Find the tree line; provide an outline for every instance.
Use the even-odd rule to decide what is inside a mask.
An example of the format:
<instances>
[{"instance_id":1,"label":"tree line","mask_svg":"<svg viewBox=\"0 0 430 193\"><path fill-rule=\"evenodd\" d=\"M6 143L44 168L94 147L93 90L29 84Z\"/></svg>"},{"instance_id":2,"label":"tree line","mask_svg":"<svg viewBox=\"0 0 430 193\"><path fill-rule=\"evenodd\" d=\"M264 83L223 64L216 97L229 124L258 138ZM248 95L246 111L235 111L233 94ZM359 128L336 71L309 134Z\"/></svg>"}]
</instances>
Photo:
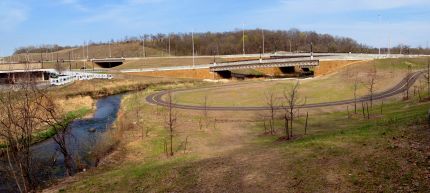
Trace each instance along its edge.
<instances>
[{"instance_id":1,"label":"tree line","mask_svg":"<svg viewBox=\"0 0 430 193\"><path fill-rule=\"evenodd\" d=\"M60 51L66 49L74 48L71 46L62 46L55 44L51 45L47 44L46 45L34 46L30 46L20 47L16 49L15 48L14 55L18 54L33 53L48 53Z\"/></svg>"},{"instance_id":2,"label":"tree line","mask_svg":"<svg viewBox=\"0 0 430 193\"><path fill-rule=\"evenodd\" d=\"M154 48L176 56L193 55L193 50L192 40L194 36L194 51L196 55L219 55L242 54L244 50L246 54L271 53L279 51L296 52L296 53L313 51L323 53L379 53L379 48L375 48L364 44L359 43L351 38L318 33L313 31L301 31L297 29L283 30L273 30L256 29L243 31L238 30L227 32L185 33L157 34L149 34L138 36L127 36L121 39L104 42L89 42L88 46L115 44L134 43L138 42L143 46ZM79 47L75 46L41 45L43 46L33 46L23 47L16 49L15 54L24 53L40 53L53 52L65 49ZM421 47L413 48L407 45L398 45L388 50L388 48L382 48L381 53L385 54L389 52L393 54L430 54L430 49ZM245 41L245 46L242 45Z\"/></svg>"}]
</instances>

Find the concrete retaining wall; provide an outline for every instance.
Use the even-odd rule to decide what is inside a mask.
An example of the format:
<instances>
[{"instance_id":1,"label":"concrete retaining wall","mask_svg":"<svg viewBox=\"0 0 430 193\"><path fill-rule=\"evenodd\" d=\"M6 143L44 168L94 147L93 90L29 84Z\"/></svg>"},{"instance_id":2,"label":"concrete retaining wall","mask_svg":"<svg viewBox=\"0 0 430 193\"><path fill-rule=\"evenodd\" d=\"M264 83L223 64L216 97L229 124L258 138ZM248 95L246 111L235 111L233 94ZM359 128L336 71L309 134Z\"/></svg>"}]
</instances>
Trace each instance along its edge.
<instances>
[{"instance_id":1,"label":"concrete retaining wall","mask_svg":"<svg viewBox=\"0 0 430 193\"><path fill-rule=\"evenodd\" d=\"M349 65L360 62L362 61L358 60L334 60L332 61L320 61L320 66L316 67L315 72L315 76L321 76L329 74L335 72L340 69L348 65Z\"/></svg>"},{"instance_id":2,"label":"concrete retaining wall","mask_svg":"<svg viewBox=\"0 0 430 193\"><path fill-rule=\"evenodd\" d=\"M219 78L217 74L209 71L209 69L189 69L185 70L173 70L161 71L141 72L133 72L129 74L146 76L155 77L166 77L181 78L202 79L217 79Z\"/></svg>"}]
</instances>

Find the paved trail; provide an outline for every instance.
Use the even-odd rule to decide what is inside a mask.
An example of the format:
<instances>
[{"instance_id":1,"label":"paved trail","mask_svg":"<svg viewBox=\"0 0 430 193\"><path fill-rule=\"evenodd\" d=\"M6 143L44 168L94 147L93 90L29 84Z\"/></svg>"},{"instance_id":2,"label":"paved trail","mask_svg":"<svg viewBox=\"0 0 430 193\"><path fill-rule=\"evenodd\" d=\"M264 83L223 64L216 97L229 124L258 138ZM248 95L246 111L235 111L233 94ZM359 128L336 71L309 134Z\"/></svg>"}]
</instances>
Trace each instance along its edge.
<instances>
[{"instance_id":1,"label":"paved trail","mask_svg":"<svg viewBox=\"0 0 430 193\"><path fill-rule=\"evenodd\" d=\"M387 98L404 92L405 90L410 88L424 71L419 71L411 74L407 76L395 86L385 91L373 94L373 100ZM175 108L193 110L198 110L219 111L255 111L270 110L270 107L258 106L253 107L223 106L209 106L207 107L195 105L187 105L174 103L173 105ZM296 106L302 108L312 108L334 106L340 105L351 104L355 102L354 98L349 100L344 100L329 102L311 104L301 105ZM152 94L146 97L146 101L151 104L154 104L162 106L168 106L168 101L163 100L163 96L168 94L169 91L161 91L157 93ZM192 91L197 90L210 88L231 87L241 86L237 84L236 85L220 86L216 86L203 88L187 89L182 89L174 90L170 91L171 93L178 92ZM363 102L372 100L370 96L366 96L357 98L356 102ZM281 106L277 106L276 109L281 109L286 108Z\"/></svg>"}]
</instances>

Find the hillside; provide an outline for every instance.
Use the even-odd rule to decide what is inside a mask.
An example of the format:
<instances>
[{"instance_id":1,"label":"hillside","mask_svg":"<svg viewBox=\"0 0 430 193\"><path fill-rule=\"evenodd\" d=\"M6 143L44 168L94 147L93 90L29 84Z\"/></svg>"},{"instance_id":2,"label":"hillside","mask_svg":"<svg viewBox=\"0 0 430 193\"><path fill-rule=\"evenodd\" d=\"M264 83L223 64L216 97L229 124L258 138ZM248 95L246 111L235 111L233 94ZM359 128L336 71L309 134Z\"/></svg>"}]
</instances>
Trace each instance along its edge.
<instances>
[{"instance_id":1,"label":"hillside","mask_svg":"<svg viewBox=\"0 0 430 193\"><path fill-rule=\"evenodd\" d=\"M111 45L107 44L99 44L101 45L93 44L88 46L88 53L86 47L84 51L82 47L65 49L50 53L31 53L25 54L21 53L9 57L5 57L6 61L10 61L11 59L14 61L26 61L27 56L30 61L40 61L42 57L44 61L48 60L50 61L54 61L58 59L61 60L69 60L69 58L75 60L83 59L82 55L88 56L88 58L105 58L110 56L113 57L142 57L143 53L143 48L141 42L125 42L121 43L115 43ZM151 57L166 56L166 53L157 49L145 47L146 56Z\"/></svg>"}]
</instances>

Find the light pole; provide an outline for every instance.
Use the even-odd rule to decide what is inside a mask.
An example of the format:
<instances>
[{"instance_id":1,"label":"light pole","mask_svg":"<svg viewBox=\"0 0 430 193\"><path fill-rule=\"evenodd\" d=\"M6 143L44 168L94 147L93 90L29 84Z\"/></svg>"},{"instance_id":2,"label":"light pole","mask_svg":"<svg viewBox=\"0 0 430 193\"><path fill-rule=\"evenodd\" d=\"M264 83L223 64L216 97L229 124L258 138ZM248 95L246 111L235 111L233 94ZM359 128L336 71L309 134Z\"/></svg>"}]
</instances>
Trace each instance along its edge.
<instances>
[{"instance_id":1,"label":"light pole","mask_svg":"<svg viewBox=\"0 0 430 193\"><path fill-rule=\"evenodd\" d=\"M84 72L86 68L85 52L85 47L86 43L84 40L84 43L82 47L83 53L82 58L84 61Z\"/></svg>"},{"instance_id":2,"label":"light pole","mask_svg":"<svg viewBox=\"0 0 430 193\"><path fill-rule=\"evenodd\" d=\"M142 50L143 52L142 55L144 59L146 56L145 47L145 43L146 35L143 35L142 40L142 46L143 50Z\"/></svg>"},{"instance_id":3,"label":"light pole","mask_svg":"<svg viewBox=\"0 0 430 193\"><path fill-rule=\"evenodd\" d=\"M378 24L380 28L381 22L381 16L382 15L378 14ZM378 52L379 57L381 54L381 45L379 45Z\"/></svg>"},{"instance_id":4,"label":"light pole","mask_svg":"<svg viewBox=\"0 0 430 193\"><path fill-rule=\"evenodd\" d=\"M245 52L245 25L243 22L242 26L243 38L242 37L243 43L243 55L247 54Z\"/></svg>"},{"instance_id":5,"label":"light pole","mask_svg":"<svg viewBox=\"0 0 430 193\"><path fill-rule=\"evenodd\" d=\"M110 40L108 44L109 46L109 58L112 58L111 47L111 43Z\"/></svg>"},{"instance_id":6,"label":"light pole","mask_svg":"<svg viewBox=\"0 0 430 193\"><path fill-rule=\"evenodd\" d=\"M195 54L194 39L194 29L192 32L192 56L193 68L195 68Z\"/></svg>"},{"instance_id":7,"label":"light pole","mask_svg":"<svg viewBox=\"0 0 430 193\"><path fill-rule=\"evenodd\" d=\"M289 39L289 40L290 53L292 53L292 46L291 39Z\"/></svg>"},{"instance_id":8,"label":"light pole","mask_svg":"<svg viewBox=\"0 0 430 193\"><path fill-rule=\"evenodd\" d=\"M171 34L169 34L168 39L168 48L169 56L171 56L171 36L170 38Z\"/></svg>"},{"instance_id":9,"label":"light pole","mask_svg":"<svg viewBox=\"0 0 430 193\"><path fill-rule=\"evenodd\" d=\"M313 42L311 42L310 44L311 52L310 50L311 60L313 60Z\"/></svg>"},{"instance_id":10,"label":"light pole","mask_svg":"<svg viewBox=\"0 0 430 193\"><path fill-rule=\"evenodd\" d=\"M262 29L262 53L264 56L265 52L265 40L264 29Z\"/></svg>"}]
</instances>

